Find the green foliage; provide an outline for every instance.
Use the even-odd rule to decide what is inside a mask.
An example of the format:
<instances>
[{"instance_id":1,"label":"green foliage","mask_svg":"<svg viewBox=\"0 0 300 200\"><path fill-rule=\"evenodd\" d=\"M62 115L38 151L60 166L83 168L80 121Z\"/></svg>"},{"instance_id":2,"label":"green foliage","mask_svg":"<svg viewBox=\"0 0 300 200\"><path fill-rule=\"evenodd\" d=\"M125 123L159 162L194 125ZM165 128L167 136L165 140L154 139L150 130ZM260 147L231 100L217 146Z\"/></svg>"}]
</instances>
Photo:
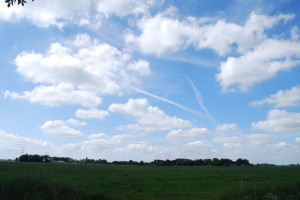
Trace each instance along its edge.
<instances>
[{"instance_id":1,"label":"green foliage","mask_svg":"<svg viewBox=\"0 0 300 200\"><path fill-rule=\"evenodd\" d=\"M150 163L142 161L139 162L131 160L127 161L114 161L109 163L106 159L97 159L99 160L90 159L86 157L86 159L78 160L73 159L68 157L51 157L47 155L30 155L27 154L23 155L19 156L21 157L15 159L16 161L25 162L56 162L71 163L94 164L103 164L126 165L143 165L166 166L249 166L251 165L247 159L244 159L240 158L235 161L233 161L229 159L223 159L223 158L219 160L218 158L208 159L197 159L195 160L180 158L173 160L160 160L158 159L151 162Z\"/></svg>"},{"instance_id":2,"label":"green foliage","mask_svg":"<svg viewBox=\"0 0 300 200\"><path fill-rule=\"evenodd\" d=\"M244 194L243 191L249 191L249 195L256 188L262 188L263 194L266 198L275 198L274 195L281 197L285 194L290 194L295 197L295 191L299 191L299 185L291 184L300 178L300 167L296 166L292 167L266 166L236 167L202 166L169 166L133 165L112 165L82 164L48 163L16 162L0 162L0 180L12 180L20 174L34 174L38 171L42 171L45 174L48 181L54 183L61 183L70 187L76 190L82 191L88 199L135 200L152 200L167 199L182 200L199 199L222 200L226 192L233 195L237 193ZM247 196L240 195L236 197L232 195L232 200L236 200L242 197L246 200ZM265 186L273 188L275 190L267 190ZM285 192L275 193L276 189L280 190ZM296 199L291 196L290 200Z\"/></svg>"},{"instance_id":3,"label":"green foliage","mask_svg":"<svg viewBox=\"0 0 300 200\"><path fill-rule=\"evenodd\" d=\"M21 4L23 7L25 3L28 3L24 0L5 0L5 4L6 2L8 7L15 5L13 4L19 4L17 5ZM31 0L33 1L35 0Z\"/></svg>"},{"instance_id":4,"label":"green foliage","mask_svg":"<svg viewBox=\"0 0 300 200\"><path fill-rule=\"evenodd\" d=\"M33 155L25 154L23 155L22 155L18 158L14 159L17 161L24 162L59 162L70 163L74 163L77 162L73 159L68 157L51 157L48 155L39 155L35 154Z\"/></svg>"}]
</instances>

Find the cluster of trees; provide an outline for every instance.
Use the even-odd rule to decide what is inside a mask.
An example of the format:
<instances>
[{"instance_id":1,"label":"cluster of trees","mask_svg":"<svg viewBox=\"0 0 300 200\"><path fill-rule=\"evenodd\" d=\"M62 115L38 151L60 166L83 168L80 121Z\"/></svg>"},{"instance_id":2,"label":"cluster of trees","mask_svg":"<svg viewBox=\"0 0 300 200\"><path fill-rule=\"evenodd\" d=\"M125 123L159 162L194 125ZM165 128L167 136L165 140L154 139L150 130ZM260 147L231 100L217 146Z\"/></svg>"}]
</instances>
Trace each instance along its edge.
<instances>
[{"instance_id":1,"label":"cluster of trees","mask_svg":"<svg viewBox=\"0 0 300 200\"><path fill-rule=\"evenodd\" d=\"M65 163L75 163L94 164L108 164L108 162L104 159L95 160L93 159L88 159L88 158L80 160L76 160L69 157L51 157L48 155L41 155L35 154L33 155L25 154L23 155L22 155L18 158L15 159L15 161L24 162L46 162Z\"/></svg>"},{"instance_id":2,"label":"cluster of trees","mask_svg":"<svg viewBox=\"0 0 300 200\"><path fill-rule=\"evenodd\" d=\"M33 155L25 154L23 155L22 155L18 158L16 158L16 161L25 162L57 162L70 163L74 163L75 161L74 159L67 157L51 157L48 155L39 155L35 154Z\"/></svg>"},{"instance_id":3,"label":"cluster of trees","mask_svg":"<svg viewBox=\"0 0 300 200\"><path fill-rule=\"evenodd\" d=\"M24 154L26 155L22 155L18 158L16 158L16 161L25 162L52 162L71 163L94 164L103 164L126 165L143 165L166 166L247 166L251 165L247 159L244 159L240 158L235 161L233 161L229 159L220 159L216 158L210 159L198 159L194 160L188 159L181 159L181 158L173 160L160 160L158 159L151 162L147 162L141 161L139 162L130 160L128 161L117 161L109 162L105 159L100 159L96 160L92 159L88 159L88 158L80 160L76 160L68 157L51 157L48 155L32 155Z\"/></svg>"},{"instance_id":4,"label":"cluster of trees","mask_svg":"<svg viewBox=\"0 0 300 200\"><path fill-rule=\"evenodd\" d=\"M189 159L185 159L177 158L179 159L172 160L166 159L168 160L160 160L158 159L151 162L147 162L141 161L139 162L130 160L128 161L114 161L109 164L124 165L145 165L164 166L249 166L251 165L247 159L244 159L240 158L235 161L233 161L229 159L220 159L216 158L210 159L199 159L193 160Z\"/></svg>"},{"instance_id":5,"label":"cluster of trees","mask_svg":"<svg viewBox=\"0 0 300 200\"><path fill-rule=\"evenodd\" d=\"M97 160L91 159L85 158L87 159L80 160L79 163L92 164L109 164L107 160L105 159L99 159Z\"/></svg>"},{"instance_id":6,"label":"cluster of trees","mask_svg":"<svg viewBox=\"0 0 300 200\"><path fill-rule=\"evenodd\" d=\"M229 159L222 159L215 158L211 159L199 159L193 160L189 159L185 159L165 160L155 160L152 162L150 163L156 166L247 166L251 165L247 159L244 159L240 158L235 161L233 161Z\"/></svg>"}]
</instances>

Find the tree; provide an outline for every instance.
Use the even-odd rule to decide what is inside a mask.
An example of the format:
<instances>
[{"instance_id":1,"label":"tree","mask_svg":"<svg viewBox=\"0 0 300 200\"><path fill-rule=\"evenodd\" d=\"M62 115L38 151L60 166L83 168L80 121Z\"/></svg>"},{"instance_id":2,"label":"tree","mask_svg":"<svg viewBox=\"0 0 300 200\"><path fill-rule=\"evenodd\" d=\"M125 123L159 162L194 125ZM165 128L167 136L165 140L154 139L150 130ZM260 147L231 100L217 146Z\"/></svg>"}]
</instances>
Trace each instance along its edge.
<instances>
[{"instance_id":1,"label":"tree","mask_svg":"<svg viewBox=\"0 0 300 200\"><path fill-rule=\"evenodd\" d=\"M12 6L17 3L19 5L20 3L23 7L25 3L28 3L24 0L5 0L5 4L6 2L8 7ZM35 0L31 0L33 1Z\"/></svg>"},{"instance_id":2,"label":"tree","mask_svg":"<svg viewBox=\"0 0 300 200\"><path fill-rule=\"evenodd\" d=\"M239 166L245 166L250 165L249 161L246 159L244 159L240 158L236 160L236 164Z\"/></svg>"},{"instance_id":3,"label":"tree","mask_svg":"<svg viewBox=\"0 0 300 200\"><path fill-rule=\"evenodd\" d=\"M19 161L22 162L28 162L29 160L29 155L27 154L23 155L22 154L19 158Z\"/></svg>"}]
</instances>

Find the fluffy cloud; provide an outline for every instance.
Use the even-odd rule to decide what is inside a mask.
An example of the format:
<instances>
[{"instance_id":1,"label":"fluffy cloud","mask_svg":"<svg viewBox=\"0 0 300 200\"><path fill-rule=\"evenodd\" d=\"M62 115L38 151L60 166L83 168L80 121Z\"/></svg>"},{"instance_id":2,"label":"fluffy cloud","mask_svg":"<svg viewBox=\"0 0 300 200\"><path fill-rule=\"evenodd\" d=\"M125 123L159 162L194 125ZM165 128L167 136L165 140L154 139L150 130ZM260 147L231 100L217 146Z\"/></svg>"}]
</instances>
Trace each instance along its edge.
<instances>
[{"instance_id":1,"label":"fluffy cloud","mask_svg":"<svg viewBox=\"0 0 300 200\"><path fill-rule=\"evenodd\" d=\"M225 55L229 53L233 50L233 43L238 45L237 51L242 54L265 39L266 39L265 30L272 27L281 20L288 20L294 17L291 15L283 15L273 16L259 15L255 13L251 13L248 19L244 25L235 24L221 20L216 21L209 18L200 18L188 17L182 20L176 19L174 9L170 8L165 12L152 17L145 17L139 21L137 26L141 33L141 34L137 36L131 33L126 36L126 41L128 45L133 46L145 54L153 54L159 56L168 52L175 52L186 48L191 45L198 49L210 48L220 55Z\"/></svg>"},{"instance_id":2,"label":"fluffy cloud","mask_svg":"<svg viewBox=\"0 0 300 200\"><path fill-rule=\"evenodd\" d=\"M96 118L101 120L108 116L109 114L109 112L103 110L99 110L94 108L87 110L82 109L78 109L75 114L77 117L86 119L91 118Z\"/></svg>"},{"instance_id":3,"label":"fluffy cloud","mask_svg":"<svg viewBox=\"0 0 300 200\"><path fill-rule=\"evenodd\" d=\"M232 159L236 159L240 157L249 159L252 162L264 162L282 164L287 164L294 163L300 152L300 145L292 145L286 142L274 142L274 136L266 134L255 134L232 136L223 136L214 138L213 141L201 140L196 140L180 145L168 145L156 146L148 142L132 140L134 136L130 135L117 135L109 137L102 133L89 135L87 140L76 143L71 143L60 145L55 145L45 141L32 139L8 133L0 130L0 146L1 158L15 158L19 156L22 149L24 149L24 153L34 154L42 152L49 152L51 156L66 156L78 159L82 159L87 157L95 159L109 159L109 161L118 160L136 160L151 161L155 159L165 159L188 158L194 159L201 158L226 157ZM299 143L299 137L295 140ZM218 143L223 145L214 145ZM126 140L130 138L131 140Z\"/></svg>"},{"instance_id":4,"label":"fluffy cloud","mask_svg":"<svg viewBox=\"0 0 300 200\"><path fill-rule=\"evenodd\" d=\"M75 89L71 84L60 83L62 84L47 86L40 86L36 87L31 91L26 91L22 93L24 94L20 94L13 92L7 91L3 94L6 98L19 99L25 99L33 103L38 103L43 105L52 106L58 106L66 104L80 105L85 106L91 107L98 106L102 102L101 98L97 96L97 93L89 91L79 90L81 89Z\"/></svg>"},{"instance_id":5,"label":"fluffy cloud","mask_svg":"<svg viewBox=\"0 0 300 200\"><path fill-rule=\"evenodd\" d=\"M57 0L53 0L48 2L42 1L28 2L25 7L19 6L13 6L8 9L5 2L1 2L0 7L0 12L4 14L0 16L0 20L9 21L15 21L26 20L40 27L48 27L52 25L56 26L60 28L64 26L67 23L73 23L80 24L81 21L90 17L86 14L89 10L91 5L97 1L90 1L88 2L80 0L69 0L61 1Z\"/></svg>"},{"instance_id":6,"label":"fluffy cloud","mask_svg":"<svg viewBox=\"0 0 300 200\"><path fill-rule=\"evenodd\" d=\"M102 158L109 159L109 161L118 160L126 160L123 156L128 156L128 161L134 157L132 154L126 154L129 149L126 146L124 149L124 145L128 146L138 144L142 142L136 142L131 139L136 137L128 134L120 135L115 135L111 137L108 136L103 133L98 134L92 134L88 136L88 140L83 141L78 143L73 143L67 144L60 146L59 150L61 154L66 155L72 155L72 157L76 156L76 158L83 158L87 157L97 159ZM134 153L133 149L131 153Z\"/></svg>"},{"instance_id":7,"label":"fluffy cloud","mask_svg":"<svg viewBox=\"0 0 300 200\"><path fill-rule=\"evenodd\" d=\"M140 61L137 61L133 63L131 63L128 67L129 70L136 72L141 75L147 75L151 73L150 69L149 64L148 62L143 60L138 60Z\"/></svg>"},{"instance_id":8,"label":"fluffy cloud","mask_svg":"<svg viewBox=\"0 0 300 200\"><path fill-rule=\"evenodd\" d=\"M221 132L233 130L237 130L238 128L238 126L234 123L229 123L231 124L226 123L224 124L217 125L216 130L217 131Z\"/></svg>"},{"instance_id":9,"label":"fluffy cloud","mask_svg":"<svg viewBox=\"0 0 300 200\"><path fill-rule=\"evenodd\" d=\"M195 140L197 141L190 142L186 144L185 143L185 147L188 147L188 149L205 149L211 151L213 150L211 149L213 146L211 143L205 140L203 141L199 140Z\"/></svg>"},{"instance_id":10,"label":"fluffy cloud","mask_svg":"<svg viewBox=\"0 0 300 200\"><path fill-rule=\"evenodd\" d=\"M216 137L212 140L217 143L221 143L223 147L221 153L222 151L222 157L230 157L234 159L240 158L240 157L249 159L253 163L257 162L258 163L281 163L289 164L295 162L294 159L300 151L299 145L292 145L285 142L276 142L275 137L269 134L259 134L255 133L257 134L252 134L232 136L224 136Z\"/></svg>"},{"instance_id":11,"label":"fluffy cloud","mask_svg":"<svg viewBox=\"0 0 300 200\"><path fill-rule=\"evenodd\" d=\"M245 144L257 145L261 145L266 144L272 142L273 138L271 135L265 134L245 134L247 135L231 136L224 136L216 137L212 140L215 142L223 143L224 146L230 148L235 146L239 146L241 147Z\"/></svg>"},{"instance_id":12,"label":"fluffy cloud","mask_svg":"<svg viewBox=\"0 0 300 200\"><path fill-rule=\"evenodd\" d=\"M28 99L31 102L40 103L45 105L56 106L63 104L79 104L83 106L88 106L93 107L98 106L101 102L99 95L107 94L112 95L121 93L123 88L133 83L137 84L140 80L141 76L146 75L150 73L149 62L142 60L136 61L132 60L130 56L107 44L100 43L96 40L92 40L87 34L80 34L72 41L66 41L64 44L56 43L51 44L47 51L43 54L31 52L24 52L16 57L15 62L18 72L27 79L37 84L44 84L30 91L26 91L22 94L18 94L13 92L7 91L5 97Z\"/></svg>"},{"instance_id":13,"label":"fluffy cloud","mask_svg":"<svg viewBox=\"0 0 300 200\"><path fill-rule=\"evenodd\" d=\"M67 122L59 120L54 120L56 121L46 121L40 128L43 132L50 135L65 136L72 136L70 137L79 136L83 136L83 133L68 126L67 123L75 124L74 123L74 121L67 121Z\"/></svg>"},{"instance_id":14,"label":"fluffy cloud","mask_svg":"<svg viewBox=\"0 0 300 200\"><path fill-rule=\"evenodd\" d=\"M75 120L77 119L68 119L66 122L72 125L79 126L85 126L86 124L86 122Z\"/></svg>"},{"instance_id":15,"label":"fluffy cloud","mask_svg":"<svg viewBox=\"0 0 300 200\"><path fill-rule=\"evenodd\" d=\"M140 14L144 14L148 12L149 8L153 7L153 6L161 4L164 1L160 0L125 0L121 1L117 0L101 0L98 5L97 10L105 14L108 18L108 16L113 14L118 16L123 17L130 14L136 14L134 15Z\"/></svg>"},{"instance_id":16,"label":"fluffy cloud","mask_svg":"<svg viewBox=\"0 0 300 200\"><path fill-rule=\"evenodd\" d=\"M129 115L134 117L136 124L132 124L121 127L124 128L129 129L137 131L143 131L150 132L154 131L167 130L179 128L188 128L192 126L191 122L175 117L171 117L167 115L161 110L157 107L150 106L146 99L129 99L127 103L123 104L114 104L110 105L109 110L110 112L114 112Z\"/></svg>"},{"instance_id":17,"label":"fluffy cloud","mask_svg":"<svg viewBox=\"0 0 300 200\"><path fill-rule=\"evenodd\" d=\"M126 42L130 45L134 46L141 51L146 54L151 54L160 55L165 53L169 51L177 51L184 48L189 43L188 39L189 35L193 34L197 34L197 27L193 24L187 21L182 22L176 19L171 18L163 14L159 14L152 18L143 18L138 24L138 28L142 33L138 36L131 34L126 35Z\"/></svg>"},{"instance_id":18,"label":"fluffy cloud","mask_svg":"<svg viewBox=\"0 0 300 200\"><path fill-rule=\"evenodd\" d=\"M165 137L172 142L178 143L179 142L189 141L197 139L206 135L209 133L209 130L205 128L194 128L190 129L181 129L173 130Z\"/></svg>"},{"instance_id":19,"label":"fluffy cloud","mask_svg":"<svg viewBox=\"0 0 300 200\"><path fill-rule=\"evenodd\" d=\"M300 50L300 42L288 40L284 40L266 39L263 43L249 51L242 56L237 58L233 57L229 57L226 62L222 62L220 68L220 73L216 75L216 78L222 87L223 91L235 90L234 85L240 90L245 91L254 84L261 81L268 79L274 76L279 72L284 70L288 70L300 64L299 52Z\"/></svg>"},{"instance_id":20,"label":"fluffy cloud","mask_svg":"<svg viewBox=\"0 0 300 200\"><path fill-rule=\"evenodd\" d=\"M294 112L289 112L282 110L275 109L269 111L268 115L266 120L257 122L258 123L252 123L252 128L256 130L263 130L271 132L278 132L295 131L300 130L300 113Z\"/></svg>"},{"instance_id":21,"label":"fluffy cloud","mask_svg":"<svg viewBox=\"0 0 300 200\"><path fill-rule=\"evenodd\" d=\"M16 135L0 130L0 151L2 155L1 156L5 155L7 159L8 158L13 159L19 156L21 151L24 151L24 153L34 154L42 152L51 152L55 153L55 148L56 150L57 146L48 142L28 138Z\"/></svg>"},{"instance_id":22,"label":"fluffy cloud","mask_svg":"<svg viewBox=\"0 0 300 200\"><path fill-rule=\"evenodd\" d=\"M249 158L253 156L248 156L252 153L258 155L262 153L264 149L265 150L269 149L269 145L275 143L273 143L274 137L270 135L266 134L244 134L246 135L228 136L219 136L214 138L213 141L217 143L221 143L224 148L223 152L225 155L227 154L231 156L242 157L247 157Z\"/></svg>"},{"instance_id":23,"label":"fluffy cloud","mask_svg":"<svg viewBox=\"0 0 300 200\"><path fill-rule=\"evenodd\" d=\"M289 90L280 90L275 94L273 94L268 97L258 101L254 101L249 104L252 106L259 106L265 104L275 104L276 109L277 108L282 107L295 106L299 105L300 99L300 86L296 86L294 87L293 87Z\"/></svg>"},{"instance_id":24,"label":"fluffy cloud","mask_svg":"<svg viewBox=\"0 0 300 200\"><path fill-rule=\"evenodd\" d=\"M155 149L156 148L152 146L147 142L138 142L140 143L130 144L126 147L130 150L136 151L140 151L153 152Z\"/></svg>"},{"instance_id":25,"label":"fluffy cloud","mask_svg":"<svg viewBox=\"0 0 300 200\"><path fill-rule=\"evenodd\" d=\"M97 134L92 134L87 137L90 139L105 139L108 137L103 133L99 133Z\"/></svg>"},{"instance_id":26,"label":"fluffy cloud","mask_svg":"<svg viewBox=\"0 0 300 200\"><path fill-rule=\"evenodd\" d=\"M281 21L287 21L293 18L293 15L278 15L274 16L260 15L253 12L249 16L248 20L242 25L228 22L224 20L215 20L207 18L201 18L187 17L181 20L176 17L176 12L166 12L160 13L153 17L143 17L137 25L140 35L130 33L126 35L125 40L129 47L134 48L145 54L152 54L158 56L168 53L176 52L192 46L198 49L211 49L221 56L225 56L231 53L238 53L241 57L230 57L220 65L220 71L215 77L222 87L223 91L231 91L236 89L236 87L240 90L245 91L255 83L268 79L276 75L279 71L288 70L298 65L300 62L299 56L300 44L297 40L286 40L270 39L265 32L273 27Z\"/></svg>"},{"instance_id":27,"label":"fluffy cloud","mask_svg":"<svg viewBox=\"0 0 300 200\"><path fill-rule=\"evenodd\" d=\"M162 1L148 0L144 1L140 0L125 0L121 1L115 0L100 0L102 1L94 0L87 1L81 0L53 0L48 2L42 1L28 2L25 7L19 6L15 6L8 9L4 0L0 4L0 14L1 12L0 20L7 21L15 21L26 20L40 27L56 26L61 28L68 24L101 26L101 16L104 15L107 17L111 15L116 15L122 17L132 14L146 14L150 8L157 5L160 5Z\"/></svg>"}]
</instances>

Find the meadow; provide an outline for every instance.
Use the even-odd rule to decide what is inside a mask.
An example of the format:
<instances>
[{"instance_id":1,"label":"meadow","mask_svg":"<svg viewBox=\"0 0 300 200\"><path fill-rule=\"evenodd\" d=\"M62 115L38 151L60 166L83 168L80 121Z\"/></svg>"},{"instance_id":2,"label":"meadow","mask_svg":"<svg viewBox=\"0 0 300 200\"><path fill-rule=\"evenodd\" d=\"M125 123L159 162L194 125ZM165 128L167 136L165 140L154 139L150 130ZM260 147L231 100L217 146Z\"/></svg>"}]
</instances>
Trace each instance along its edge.
<instances>
[{"instance_id":1,"label":"meadow","mask_svg":"<svg viewBox=\"0 0 300 200\"><path fill-rule=\"evenodd\" d=\"M93 199L116 200L158 200L162 199L181 200L197 199L210 200L223 200L246 199L253 200L257 199L292 200L300 199L300 166L259 166L237 167L216 167L204 166L182 167L174 166L170 167L162 166L131 166L109 165L83 164L43 163L9 162L0 162L0 199L41 199L45 200L49 199Z\"/></svg>"}]
</instances>

